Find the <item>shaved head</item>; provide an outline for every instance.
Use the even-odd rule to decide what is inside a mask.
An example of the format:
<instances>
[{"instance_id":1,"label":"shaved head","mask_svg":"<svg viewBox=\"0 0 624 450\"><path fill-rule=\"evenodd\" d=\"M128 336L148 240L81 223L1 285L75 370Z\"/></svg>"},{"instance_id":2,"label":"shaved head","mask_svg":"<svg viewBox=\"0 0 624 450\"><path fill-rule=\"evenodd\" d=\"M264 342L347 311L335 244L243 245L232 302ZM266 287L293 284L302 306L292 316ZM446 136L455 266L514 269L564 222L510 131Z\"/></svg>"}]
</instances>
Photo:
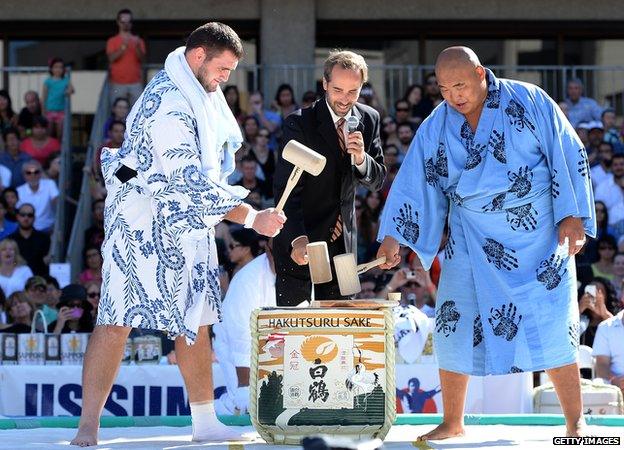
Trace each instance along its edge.
<instances>
[{"instance_id":1,"label":"shaved head","mask_svg":"<svg viewBox=\"0 0 624 450\"><path fill-rule=\"evenodd\" d=\"M447 48L440 53L436 60L435 69L436 75L439 70L454 69L463 66L474 68L481 66L481 64L477 56L473 50L464 46L456 46Z\"/></svg>"},{"instance_id":2,"label":"shaved head","mask_svg":"<svg viewBox=\"0 0 624 450\"><path fill-rule=\"evenodd\" d=\"M487 86L486 71L473 50L463 46L448 47L440 53L436 61L435 71L440 92L447 103L458 112L464 115L471 125L476 125L487 95Z\"/></svg>"}]
</instances>

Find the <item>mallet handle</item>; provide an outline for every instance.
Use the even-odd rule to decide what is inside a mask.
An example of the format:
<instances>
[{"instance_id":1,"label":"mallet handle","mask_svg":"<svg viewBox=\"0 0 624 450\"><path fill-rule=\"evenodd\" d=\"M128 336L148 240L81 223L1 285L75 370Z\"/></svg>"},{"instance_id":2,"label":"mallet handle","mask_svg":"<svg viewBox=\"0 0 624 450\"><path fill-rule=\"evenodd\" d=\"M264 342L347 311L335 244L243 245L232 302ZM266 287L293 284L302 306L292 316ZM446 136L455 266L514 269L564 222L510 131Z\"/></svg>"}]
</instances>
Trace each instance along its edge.
<instances>
[{"instance_id":1,"label":"mallet handle","mask_svg":"<svg viewBox=\"0 0 624 450\"><path fill-rule=\"evenodd\" d=\"M364 264L358 265L356 269L357 270L357 274L359 275L369 270L386 262L386 257L384 256Z\"/></svg>"},{"instance_id":2,"label":"mallet handle","mask_svg":"<svg viewBox=\"0 0 624 450\"><path fill-rule=\"evenodd\" d=\"M286 202L291 192L296 185L303 172L302 168L298 166L295 166L292 171L285 188L279 201L276 207L277 212L282 212Z\"/></svg>"}]
</instances>

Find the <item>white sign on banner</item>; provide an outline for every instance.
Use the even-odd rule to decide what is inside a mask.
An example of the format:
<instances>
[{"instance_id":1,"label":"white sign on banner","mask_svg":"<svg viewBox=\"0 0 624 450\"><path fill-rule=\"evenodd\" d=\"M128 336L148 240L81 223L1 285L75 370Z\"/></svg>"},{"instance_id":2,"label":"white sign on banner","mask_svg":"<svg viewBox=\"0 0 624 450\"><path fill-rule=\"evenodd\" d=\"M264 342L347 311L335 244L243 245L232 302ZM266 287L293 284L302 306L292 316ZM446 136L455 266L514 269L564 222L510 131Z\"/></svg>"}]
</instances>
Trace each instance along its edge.
<instances>
[{"instance_id":1,"label":"white sign on banner","mask_svg":"<svg viewBox=\"0 0 624 450\"><path fill-rule=\"evenodd\" d=\"M69 284L71 280L71 263L49 263L49 274L57 280L61 289Z\"/></svg>"},{"instance_id":2,"label":"white sign on banner","mask_svg":"<svg viewBox=\"0 0 624 450\"><path fill-rule=\"evenodd\" d=\"M284 408L336 409L353 407L353 394L347 387L346 383L353 369L353 335L286 335L285 339L284 354L284 375L283 382Z\"/></svg>"}]
</instances>

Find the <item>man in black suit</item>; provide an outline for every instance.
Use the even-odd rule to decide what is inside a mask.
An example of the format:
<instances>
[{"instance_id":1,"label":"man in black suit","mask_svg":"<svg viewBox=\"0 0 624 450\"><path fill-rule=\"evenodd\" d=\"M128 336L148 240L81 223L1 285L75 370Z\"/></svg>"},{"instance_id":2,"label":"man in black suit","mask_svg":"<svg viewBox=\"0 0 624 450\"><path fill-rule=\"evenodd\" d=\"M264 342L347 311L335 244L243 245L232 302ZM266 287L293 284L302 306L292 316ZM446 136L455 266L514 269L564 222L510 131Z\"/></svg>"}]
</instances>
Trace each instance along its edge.
<instances>
[{"instance_id":1,"label":"man in black suit","mask_svg":"<svg viewBox=\"0 0 624 450\"><path fill-rule=\"evenodd\" d=\"M293 306L310 299L311 283L307 262L306 245L310 242L325 241L328 245L330 257L346 252L357 253L354 202L356 187L360 184L371 190L380 190L386 173L380 137L380 115L371 107L356 103L363 83L367 81L367 66L362 56L348 51L332 52L325 62L323 82L325 97L315 102L311 107L294 112L286 118L283 124L283 143L294 139L326 157L327 161L325 168L317 177L304 173L286 203L284 212L288 218L281 232L274 238L274 255L276 271L276 300L278 306ZM274 181L276 201L280 198L291 172L293 165L282 158L280 150ZM320 299L336 299L341 298L334 272L333 282L315 285L315 298ZM352 115L358 119L357 131L348 134L346 120Z\"/></svg>"}]
</instances>

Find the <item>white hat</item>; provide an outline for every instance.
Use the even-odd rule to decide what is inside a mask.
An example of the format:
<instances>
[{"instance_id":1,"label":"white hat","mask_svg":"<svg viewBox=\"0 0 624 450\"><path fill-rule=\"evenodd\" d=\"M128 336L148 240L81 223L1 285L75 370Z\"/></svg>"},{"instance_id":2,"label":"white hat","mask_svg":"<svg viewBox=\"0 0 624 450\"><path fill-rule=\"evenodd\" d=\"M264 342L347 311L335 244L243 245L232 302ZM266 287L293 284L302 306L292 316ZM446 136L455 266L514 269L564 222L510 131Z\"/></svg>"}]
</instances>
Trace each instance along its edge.
<instances>
[{"instance_id":1,"label":"white hat","mask_svg":"<svg viewBox=\"0 0 624 450\"><path fill-rule=\"evenodd\" d=\"M597 120L593 120L595 121L590 121L587 125L589 130L597 129L604 130L602 122Z\"/></svg>"}]
</instances>

